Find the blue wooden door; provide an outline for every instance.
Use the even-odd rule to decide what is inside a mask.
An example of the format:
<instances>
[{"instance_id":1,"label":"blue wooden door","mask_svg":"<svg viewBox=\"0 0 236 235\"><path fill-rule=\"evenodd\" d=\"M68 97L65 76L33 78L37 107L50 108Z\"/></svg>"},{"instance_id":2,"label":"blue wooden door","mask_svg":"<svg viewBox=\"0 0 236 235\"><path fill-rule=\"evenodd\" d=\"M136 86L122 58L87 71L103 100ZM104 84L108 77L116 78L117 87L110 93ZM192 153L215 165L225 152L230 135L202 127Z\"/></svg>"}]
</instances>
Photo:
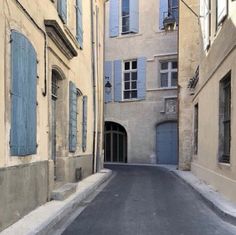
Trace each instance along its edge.
<instances>
[{"instance_id":1,"label":"blue wooden door","mask_svg":"<svg viewBox=\"0 0 236 235\"><path fill-rule=\"evenodd\" d=\"M168 122L157 126L157 163L160 164L177 164L177 123L175 122Z\"/></svg>"}]
</instances>

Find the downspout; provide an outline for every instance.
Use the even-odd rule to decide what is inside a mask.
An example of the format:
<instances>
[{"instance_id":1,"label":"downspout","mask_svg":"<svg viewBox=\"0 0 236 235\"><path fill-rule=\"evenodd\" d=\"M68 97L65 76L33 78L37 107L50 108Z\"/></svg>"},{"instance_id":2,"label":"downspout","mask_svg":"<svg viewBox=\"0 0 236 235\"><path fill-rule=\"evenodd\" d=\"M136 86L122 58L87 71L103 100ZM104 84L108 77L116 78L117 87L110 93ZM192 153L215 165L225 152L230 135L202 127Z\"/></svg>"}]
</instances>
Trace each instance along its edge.
<instances>
[{"instance_id":1,"label":"downspout","mask_svg":"<svg viewBox=\"0 0 236 235\"><path fill-rule=\"evenodd\" d=\"M19 1L20 0L15 0L19 7L20 7L30 20L36 27L44 36L44 92L43 90L42 95L45 97L47 94L47 68L46 70L47 64L46 60L47 48L47 38L46 34L43 29L39 26L33 18L25 8Z\"/></svg>"},{"instance_id":2,"label":"downspout","mask_svg":"<svg viewBox=\"0 0 236 235\"><path fill-rule=\"evenodd\" d=\"M94 13L93 11L94 7L93 0L91 0L91 36L92 54L91 60L92 70L93 89L93 103L94 119L94 123L93 142L93 158L92 165L93 173L97 172L96 171L96 160L97 162L96 155L96 124L97 120L96 105L96 81L95 62L95 50L94 31Z\"/></svg>"}]
</instances>

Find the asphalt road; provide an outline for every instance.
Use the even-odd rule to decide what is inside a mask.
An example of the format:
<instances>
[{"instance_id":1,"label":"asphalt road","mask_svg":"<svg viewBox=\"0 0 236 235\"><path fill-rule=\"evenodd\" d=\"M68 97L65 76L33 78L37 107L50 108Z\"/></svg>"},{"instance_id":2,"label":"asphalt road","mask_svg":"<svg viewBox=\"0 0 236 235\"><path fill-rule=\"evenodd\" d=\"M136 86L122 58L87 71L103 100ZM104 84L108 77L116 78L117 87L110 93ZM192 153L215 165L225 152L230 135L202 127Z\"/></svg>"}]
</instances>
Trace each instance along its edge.
<instances>
[{"instance_id":1,"label":"asphalt road","mask_svg":"<svg viewBox=\"0 0 236 235\"><path fill-rule=\"evenodd\" d=\"M135 166L109 166L117 174L110 182L98 195L69 226L62 235L158 235L236 235L236 227L235 227L221 220L212 210L208 208L196 193L192 189L173 174L164 169L155 167Z\"/></svg>"}]
</instances>

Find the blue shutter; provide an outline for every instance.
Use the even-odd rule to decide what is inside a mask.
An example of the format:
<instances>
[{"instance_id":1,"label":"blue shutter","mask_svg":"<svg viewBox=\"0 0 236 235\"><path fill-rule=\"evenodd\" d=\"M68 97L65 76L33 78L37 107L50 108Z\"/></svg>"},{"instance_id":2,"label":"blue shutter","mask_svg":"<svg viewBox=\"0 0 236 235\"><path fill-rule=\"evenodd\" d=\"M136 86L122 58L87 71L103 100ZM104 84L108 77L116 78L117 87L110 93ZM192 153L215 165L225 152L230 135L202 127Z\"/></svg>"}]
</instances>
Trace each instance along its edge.
<instances>
[{"instance_id":1,"label":"blue shutter","mask_svg":"<svg viewBox=\"0 0 236 235\"><path fill-rule=\"evenodd\" d=\"M75 152L77 147L77 90L75 84L72 82L70 82L69 85L69 151L71 152Z\"/></svg>"},{"instance_id":2,"label":"blue shutter","mask_svg":"<svg viewBox=\"0 0 236 235\"><path fill-rule=\"evenodd\" d=\"M140 58L138 58L138 77L137 82L138 94L138 98L141 99L145 99L146 91L146 58L144 57Z\"/></svg>"},{"instance_id":3,"label":"blue shutter","mask_svg":"<svg viewBox=\"0 0 236 235\"><path fill-rule=\"evenodd\" d=\"M105 86L108 81L112 86L112 61L106 61L105 64L105 79L104 84ZM111 93L107 94L105 91L105 102L107 103L112 101L112 90Z\"/></svg>"},{"instance_id":4,"label":"blue shutter","mask_svg":"<svg viewBox=\"0 0 236 235\"><path fill-rule=\"evenodd\" d=\"M76 34L77 34L76 36L77 40L79 43L81 48L83 48L83 27L82 14L83 16L82 11L82 0L76 0Z\"/></svg>"},{"instance_id":5,"label":"blue shutter","mask_svg":"<svg viewBox=\"0 0 236 235\"><path fill-rule=\"evenodd\" d=\"M12 39L11 46L11 122L10 145L10 151L12 156L21 156L28 155L36 153L36 89L37 69L37 65L36 54L34 49L28 39L21 34L15 31L12 31L11 38Z\"/></svg>"},{"instance_id":6,"label":"blue shutter","mask_svg":"<svg viewBox=\"0 0 236 235\"><path fill-rule=\"evenodd\" d=\"M83 127L82 142L82 148L84 152L86 151L87 143L87 96L84 96L83 99Z\"/></svg>"},{"instance_id":7,"label":"blue shutter","mask_svg":"<svg viewBox=\"0 0 236 235\"><path fill-rule=\"evenodd\" d=\"M66 25L67 21L67 0L58 0L57 9L58 7L58 13L64 24L65 23Z\"/></svg>"},{"instance_id":8,"label":"blue shutter","mask_svg":"<svg viewBox=\"0 0 236 235\"><path fill-rule=\"evenodd\" d=\"M117 60L115 61L114 62L114 100L118 102L122 100L122 62L121 60Z\"/></svg>"},{"instance_id":9,"label":"blue shutter","mask_svg":"<svg viewBox=\"0 0 236 235\"><path fill-rule=\"evenodd\" d=\"M162 29L164 28L163 22L164 18L168 16L168 0L160 0L160 4L159 15L159 28Z\"/></svg>"},{"instance_id":10,"label":"blue shutter","mask_svg":"<svg viewBox=\"0 0 236 235\"><path fill-rule=\"evenodd\" d=\"M109 2L110 6L109 11L109 33L110 37L115 37L119 35L119 4L119 0L110 0Z\"/></svg>"},{"instance_id":11,"label":"blue shutter","mask_svg":"<svg viewBox=\"0 0 236 235\"><path fill-rule=\"evenodd\" d=\"M130 32L137 33L139 32L139 0L130 0Z\"/></svg>"}]
</instances>

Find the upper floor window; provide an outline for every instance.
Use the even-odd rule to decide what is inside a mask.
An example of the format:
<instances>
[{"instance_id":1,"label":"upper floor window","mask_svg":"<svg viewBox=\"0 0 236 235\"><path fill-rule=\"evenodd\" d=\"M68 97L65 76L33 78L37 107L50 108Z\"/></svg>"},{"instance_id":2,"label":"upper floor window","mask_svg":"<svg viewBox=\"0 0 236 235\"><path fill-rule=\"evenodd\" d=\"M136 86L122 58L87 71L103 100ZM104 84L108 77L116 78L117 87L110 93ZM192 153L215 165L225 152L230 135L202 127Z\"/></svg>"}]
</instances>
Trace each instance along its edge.
<instances>
[{"instance_id":1,"label":"upper floor window","mask_svg":"<svg viewBox=\"0 0 236 235\"><path fill-rule=\"evenodd\" d=\"M138 74L137 67L137 60L129 60L131 61L126 61L124 62L123 75L123 81L124 79L123 88L123 98L126 99L130 99L137 98L138 93L137 88L137 72Z\"/></svg>"},{"instance_id":2,"label":"upper floor window","mask_svg":"<svg viewBox=\"0 0 236 235\"><path fill-rule=\"evenodd\" d=\"M164 23L163 23L165 18L169 16L172 16L174 19L176 23L177 26L178 24L179 13L178 4L178 0L160 0L159 18L160 22L159 23L159 27L161 30L164 29Z\"/></svg>"},{"instance_id":3,"label":"upper floor window","mask_svg":"<svg viewBox=\"0 0 236 235\"><path fill-rule=\"evenodd\" d=\"M220 134L220 162L229 163L230 163L230 158L231 138L231 76L229 73L220 83L220 113L219 117L220 119L220 128L219 126Z\"/></svg>"},{"instance_id":4,"label":"upper floor window","mask_svg":"<svg viewBox=\"0 0 236 235\"><path fill-rule=\"evenodd\" d=\"M178 65L177 61L164 61L160 62L160 87L163 88L173 87L177 87L178 74L177 69Z\"/></svg>"},{"instance_id":5,"label":"upper floor window","mask_svg":"<svg viewBox=\"0 0 236 235\"><path fill-rule=\"evenodd\" d=\"M138 33L139 31L139 0L110 0L109 3L109 36L112 37L116 37L120 35L121 34L134 33Z\"/></svg>"},{"instance_id":6,"label":"upper floor window","mask_svg":"<svg viewBox=\"0 0 236 235\"><path fill-rule=\"evenodd\" d=\"M57 8L59 16L65 25L67 22L67 0L57 0Z\"/></svg>"},{"instance_id":7,"label":"upper floor window","mask_svg":"<svg viewBox=\"0 0 236 235\"><path fill-rule=\"evenodd\" d=\"M121 5L122 11L122 33L129 33L130 27L129 28L130 24L129 26L130 17L130 13L129 0L122 0L122 7Z\"/></svg>"}]
</instances>

